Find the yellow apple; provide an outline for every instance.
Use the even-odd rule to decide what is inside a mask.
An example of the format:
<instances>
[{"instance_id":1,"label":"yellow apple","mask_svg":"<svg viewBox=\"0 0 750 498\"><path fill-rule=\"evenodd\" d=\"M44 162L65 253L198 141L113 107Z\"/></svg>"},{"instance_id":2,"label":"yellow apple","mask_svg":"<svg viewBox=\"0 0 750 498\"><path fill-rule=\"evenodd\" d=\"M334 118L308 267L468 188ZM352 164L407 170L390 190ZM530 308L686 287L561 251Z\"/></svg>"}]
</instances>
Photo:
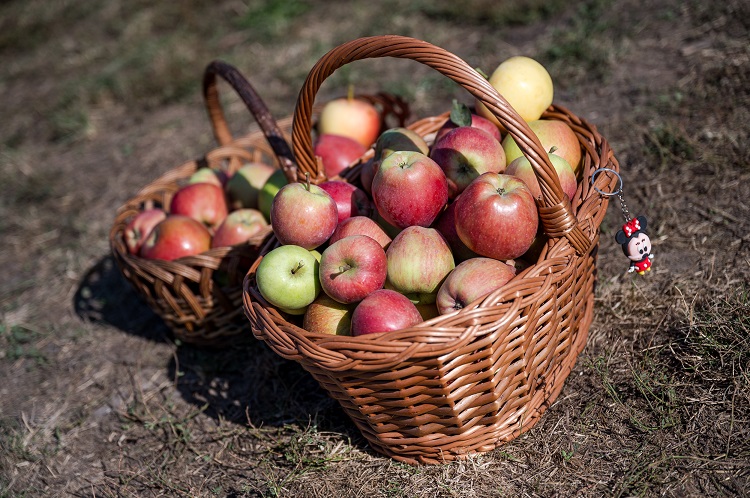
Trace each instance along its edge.
<instances>
[{"instance_id":1,"label":"yellow apple","mask_svg":"<svg viewBox=\"0 0 750 498\"><path fill-rule=\"evenodd\" d=\"M571 166L576 174L579 169L582 155L580 143L572 128L564 121L542 119L528 122L530 129L536 134L546 152L555 147L555 154L564 158ZM506 157L506 161L508 165L523 154L511 135L506 135L502 142L502 146L505 152Z\"/></svg>"},{"instance_id":2,"label":"yellow apple","mask_svg":"<svg viewBox=\"0 0 750 498\"><path fill-rule=\"evenodd\" d=\"M526 122L537 120L553 101L553 83L551 77L545 68L538 62L531 58L523 56L514 56L501 63L490 76L489 82L508 102ZM478 114L491 120L500 127L500 124L481 101L477 101L476 109Z\"/></svg>"}]
</instances>

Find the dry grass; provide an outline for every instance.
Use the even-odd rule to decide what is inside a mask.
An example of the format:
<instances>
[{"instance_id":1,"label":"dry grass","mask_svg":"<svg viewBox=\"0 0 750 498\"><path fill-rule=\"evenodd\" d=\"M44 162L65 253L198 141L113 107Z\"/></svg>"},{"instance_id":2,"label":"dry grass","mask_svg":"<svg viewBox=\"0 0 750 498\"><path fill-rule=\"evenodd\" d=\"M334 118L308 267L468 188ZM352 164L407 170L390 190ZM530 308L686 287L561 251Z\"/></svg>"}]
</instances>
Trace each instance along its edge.
<instances>
[{"instance_id":1,"label":"dry grass","mask_svg":"<svg viewBox=\"0 0 750 498\"><path fill-rule=\"evenodd\" d=\"M0 84L4 113L0 128L0 407L0 496L293 496L322 497L655 496L747 496L750 482L750 165L749 6L740 0L719 3L637 0L538 1L484 2L355 2L87 2L6 1L0 7ZM644 279L625 274L626 262L612 237L622 219L614 205L603 226L595 318L588 343L560 397L533 430L497 450L444 466L410 467L375 454L339 408L299 366L281 359L259 342L216 352L172 343L163 324L124 282L108 255L107 237L115 207L152 178L214 146L200 98L200 77L207 62L220 57L243 69L277 116L288 115L307 71L326 49L356 36L390 32L414 36L437 43L487 71L507 56L525 52L550 66L558 90L556 100L595 123L612 143L621 162L629 208L650 218L656 257L654 271ZM403 94L420 116L442 111L452 98L467 97L443 77L404 61L382 60L353 65L340 71L322 88L321 99L343 93L350 82L363 91L385 90ZM226 96L230 121L238 134L251 122L236 98Z\"/></svg>"}]
</instances>

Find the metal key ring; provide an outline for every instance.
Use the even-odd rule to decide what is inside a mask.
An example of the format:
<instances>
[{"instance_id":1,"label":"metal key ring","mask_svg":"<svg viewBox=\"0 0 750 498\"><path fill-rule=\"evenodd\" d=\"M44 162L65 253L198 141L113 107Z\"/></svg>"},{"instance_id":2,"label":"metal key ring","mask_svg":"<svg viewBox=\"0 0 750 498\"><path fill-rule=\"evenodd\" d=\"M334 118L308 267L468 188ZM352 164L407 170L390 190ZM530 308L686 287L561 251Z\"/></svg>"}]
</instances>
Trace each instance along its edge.
<instances>
[{"instance_id":1,"label":"metal key ring","mask_svg":"<svg viewBox=\"0 0 750 498\"><path fill-rule=\"evenodd\" d=\"M606 197L616 196L622 193L623 181L619 173L609 168L599 168L592 173L591 180L592 185L595 191L602 195ZM594 185L595 181L597 175L605 171L610 172L616 176L618 180L618 188L612 192L605 192Z\"/></svg>"}]
</instances>

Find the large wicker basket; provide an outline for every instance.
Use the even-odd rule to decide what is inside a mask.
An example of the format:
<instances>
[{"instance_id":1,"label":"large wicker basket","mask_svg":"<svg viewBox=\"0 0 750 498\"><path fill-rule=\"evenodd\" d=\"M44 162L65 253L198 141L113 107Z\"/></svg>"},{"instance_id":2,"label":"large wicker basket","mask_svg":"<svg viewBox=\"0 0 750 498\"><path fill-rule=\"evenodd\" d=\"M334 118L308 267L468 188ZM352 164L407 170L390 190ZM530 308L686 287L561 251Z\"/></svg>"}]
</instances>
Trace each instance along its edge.
<instances>
[{"instance_id":1,"label":"large wicker basket","mask_svg":"<svg viewBox=\"0 0 750 498\"><path fill-rule=\"evenodd\" d=\"M188 161L164 174L144 187L118 209L110 234L111 250L122 273L149 305L166 323L177 340L199 346L222 347L237 343L249 336L247 322L242 313L242 280L270 232L270 228L242 245L212 249L199 255L171 261L148 260L128 253L124 239L124 231L129 220L144 209L156 206L169 206L172 196L191 174L201 167L211 167L232 173L247 162L263 162L283 168L289 178L294 178L295 167L289 145L292 117L276 122L254 88L236 68L222 61L213 61L205 69L203 83L204 100L214 135L219 145L203 157ZM219 93L219 78L223 79L239 96L254 117L259 127L238 139L232 136L224 114ZM356 96L375 104L379 109L383 124L404 124L410 113L404 100L388 94Z\"/></svg>"},{"instance_id":2,"label":"large wicker basket","mask_svg":"<svg viewBox=\"0 0 750 498\"><path fill-rule=\"evenodd\" d=\"M408 463L439 463L490 450L531 428L559 393L585 343L593 312L599 228L608 202L592 188L591 173L601 167L620 169L608 144L595 127L560 106L552 106L543 117L566 122L573 128L581 144L583 177L572 203L562 193L559 180L536 135L489 83L459 57L423 41L394 35L357 39L333 49L313 67L298 97L292 139L299 180L308 173L316 183L326 179L311 152L311 108L321 83L337 69L355 60L382 57L411 59L430 66L461 85L490 109L520 146L533 165L544 195L539 204L541 223L549 239L537 261L503 287L457 312L435 318L414 327L394 332L354 337L317 334L301 329L298 318L281 313L264 301L255 287L255 270L265 254L279 243L272 237L266 244L244 281L244 308L255 336L283 357L299 362L341 405L376 451ZM421 120L410 127L429 139L448 117L444 115ZM613 179L598 175L596 186L603 190L612 186ZM353 166L343 176L357 183L360 166Z\"/></svg>"}]
</instances>

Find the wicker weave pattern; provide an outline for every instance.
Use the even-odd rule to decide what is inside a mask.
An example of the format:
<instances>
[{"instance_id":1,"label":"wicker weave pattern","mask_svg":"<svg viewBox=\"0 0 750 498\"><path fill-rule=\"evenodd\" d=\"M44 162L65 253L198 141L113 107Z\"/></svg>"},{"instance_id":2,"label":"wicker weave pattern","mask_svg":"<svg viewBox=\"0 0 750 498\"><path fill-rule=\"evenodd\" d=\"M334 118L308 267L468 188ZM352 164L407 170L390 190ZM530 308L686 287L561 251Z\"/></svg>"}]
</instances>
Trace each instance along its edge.
<instances>
[{"instance_id":1,"label":"wicker weave pattern","mask_svg":"<svg viewBox=\"0 0 750 498\"><path fill-rule=\"evenodd\" d=\"M330 51L314 66L299 96L292 133L298 179L308 172L315 182L325 179L312 154L310 109L322 81L344 64L359 59L387 56L412 59L431 66L463 86L492 110L532 162L544 194L539 206L544 230L550 239L536 262L500 289L451 314L440 316L411 328L376 336L346 337L314 334L301 329L298 318L281 314L263 300L255 287L254 273L264 254L279 243L272 236L245 278L243 299L246 313L256 337L268 343L279 355L299 362L337 400L376 450L406 463L438 463L489 450L531 428L557 396L584 345L592 318L600 224L608 203L590 187L591 173L601 166L620 170L612 150L596 128L560 106L552 106L542 117L564 121L572 127L583 149L582 178L572 203L563 196L555 172L537 138L519 116L489 84L461 59L425 42L397 36L357 39ZM422 120L409 126L428 140L447 118L447 114ZM596 186L603 190L612 187L615 179L598 175ZM342 175L356 184L360 166L355 166Z\"/></svg>"}]
</instances>

